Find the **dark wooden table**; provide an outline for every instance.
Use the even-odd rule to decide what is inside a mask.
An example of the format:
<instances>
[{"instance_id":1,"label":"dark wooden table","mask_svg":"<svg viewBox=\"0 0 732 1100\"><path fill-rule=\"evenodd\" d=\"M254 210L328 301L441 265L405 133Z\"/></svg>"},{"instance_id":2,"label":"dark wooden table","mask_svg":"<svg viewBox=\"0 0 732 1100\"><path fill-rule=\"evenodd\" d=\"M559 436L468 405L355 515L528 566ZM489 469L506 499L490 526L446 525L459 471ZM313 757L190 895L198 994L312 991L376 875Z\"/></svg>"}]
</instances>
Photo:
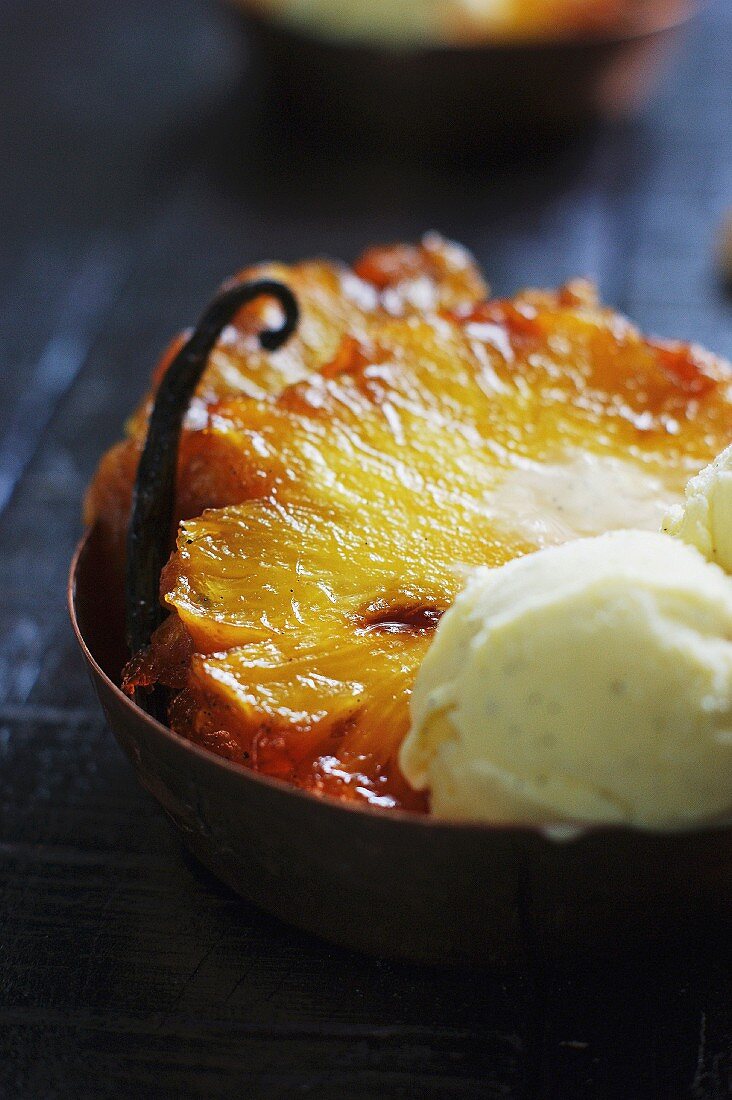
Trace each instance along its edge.
<instances>
[{"instance_id":1,"label":"dark wooden table","mask_svg":"<svg viewBox=\"0 0 732 1100\"><path fill-rule=\"evenodd\" d=\"M712 245L726 204L732 202L732 9L728 0L712 4L690 30L660 95L642 120L590 135L542 164L454 171L449 165L420 172L379 159L329 163L308 149L269 158L256 152L242 104L242 56L218 10L197 0L77 0L72 4L5 0L0 7L0 380L0 910L0 1095L7 1098L124 1096L393 1097L719 1098L732 1095L732 1022L729 943L707 941L682 952L660 951L636 963L590 961L535 974L439 973L352 956L281 926L233 896L188 859L162 812L138 786L102 721L70 633L63 600L67 564L80 531L79 500L100 453L117 436L168 336L196 316L215 284L245 262L325 252L350 258L369 241L412 237L433 226L473 247L498 292L586 273L598 278L606 298L654 333L698 340L727 355L732 352L732 308L712 269Z\"/></svg>"}]
</instances>

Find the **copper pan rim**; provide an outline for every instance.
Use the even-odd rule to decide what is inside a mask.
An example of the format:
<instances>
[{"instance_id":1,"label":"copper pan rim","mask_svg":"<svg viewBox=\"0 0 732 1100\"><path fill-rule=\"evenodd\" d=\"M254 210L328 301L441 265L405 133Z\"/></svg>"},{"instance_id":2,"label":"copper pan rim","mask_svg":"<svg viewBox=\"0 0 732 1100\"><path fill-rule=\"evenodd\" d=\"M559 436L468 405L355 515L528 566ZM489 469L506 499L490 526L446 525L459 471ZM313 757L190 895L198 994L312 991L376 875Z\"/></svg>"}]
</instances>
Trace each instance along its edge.
<instances>
[{"instance_id":1,"label":"copper pan rim","mask_svg":"<svg viewBox=\"0 0 732 1100\"><path fill-rule=\"evenodd\" d=\"M180 749L215 766L236 777L238 781L273 790L297 800L325 805L340 813L407 824L427 830L438 829L491 837L529 836L560 847L578 839L596 835L625 837L640 836L674 838L702 837L706 834L719 834L720 830L732 832L732 822L725 820L673 831L634 828L627 825L614 823L591 823L569 820L558 825L502 823L487 823L448 819L433 815L342 800L326 795L317 795L287 782L249 769L226 759L187 739L156 720L135 704L110 677L97 659L85 638L78 620L76 596L80 562L94 534L93 528L87 530L78 542L71 561L67 584L67 604L72 627L79 647L90 669L101 680L134 722L146 725Z\"/></svg>"}]
</instances>

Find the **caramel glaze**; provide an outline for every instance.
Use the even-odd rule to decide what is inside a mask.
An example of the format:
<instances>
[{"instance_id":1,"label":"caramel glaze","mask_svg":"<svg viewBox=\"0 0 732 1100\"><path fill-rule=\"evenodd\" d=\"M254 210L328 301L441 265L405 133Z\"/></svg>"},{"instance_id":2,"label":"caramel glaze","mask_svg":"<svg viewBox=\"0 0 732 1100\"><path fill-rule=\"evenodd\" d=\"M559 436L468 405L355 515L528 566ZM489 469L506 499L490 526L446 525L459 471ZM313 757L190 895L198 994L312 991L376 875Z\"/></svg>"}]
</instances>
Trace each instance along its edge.
<instances>
[{"instance_id":1,"label":"caramel glaze","mask_svg":"<svg viewBox=\"0 0 732 1100\"><path fill-rule=\"evenodd\" d=\"M356 626L367 631L385 633L425 635L434 632L446 608L417 603L390 604L384 601L376 601L364 609L363 613L355 619Z\"/></svg>"}]
</instances>

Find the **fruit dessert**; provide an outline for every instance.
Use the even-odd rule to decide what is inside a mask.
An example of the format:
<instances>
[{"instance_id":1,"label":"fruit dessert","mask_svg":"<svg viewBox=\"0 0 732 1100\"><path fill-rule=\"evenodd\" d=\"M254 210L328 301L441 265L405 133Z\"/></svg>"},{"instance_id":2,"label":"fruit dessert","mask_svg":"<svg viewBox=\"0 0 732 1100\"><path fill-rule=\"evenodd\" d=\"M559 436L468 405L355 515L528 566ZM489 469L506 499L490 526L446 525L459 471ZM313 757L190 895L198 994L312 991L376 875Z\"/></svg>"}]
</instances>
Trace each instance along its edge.
<instances>
[{"instance_id":1,"label":"fruit dessert","mask_svg":"<svg viewBox=\"0 0 732 1100\"><path fill-rule=\"evenodd\" d=\"M430 791L416 765L406 780L399 754L410 727L410 694L437 630L475 567L494 569L554 545L629 527L658 532L665 512L682 501L687 480L718 455L731 438L732 368L698 347L644 338L628 320L599 305L592 286L578 281L555 291L526 291L509 300L490 299L478 270L463 249L432 236L420 244L372 250L351 269L323 263L255 268L245 274L275 278L296 294L301 324L282 349L268 353L257 346L257 331L277 318L279 306L265 296L244 308L222 332L188 412L181 437L175 502L176 544L159 582L166 618L127 666L123 686L143 699L155 686L166 690L167 718L173 730L234 762L314 792L386 807L427 810ZM128 438L104 458L88 496L87 517L106 533L112 569L120 576L132 486L156 386L160 386L179 343L156 372L152 395L131 422Z\"/></svg>"},{"instance_id":2,"label":"fruit dessert","mask_svg":"<svg viewBox=\"0 0 732 1100\"><path fill-rule=\"evenodd\" d=\"M459 44L512 40L555 39L574 35L583 37L603 35L638 23L658 6L655 0L498 0L413 0L409 3L396 3L392 0L376 0L367 6L352 0L233 0L239 5L300 32L338 41L356 42L389 47L406 47L426 44Z\"/></svg>"}]
</instances>

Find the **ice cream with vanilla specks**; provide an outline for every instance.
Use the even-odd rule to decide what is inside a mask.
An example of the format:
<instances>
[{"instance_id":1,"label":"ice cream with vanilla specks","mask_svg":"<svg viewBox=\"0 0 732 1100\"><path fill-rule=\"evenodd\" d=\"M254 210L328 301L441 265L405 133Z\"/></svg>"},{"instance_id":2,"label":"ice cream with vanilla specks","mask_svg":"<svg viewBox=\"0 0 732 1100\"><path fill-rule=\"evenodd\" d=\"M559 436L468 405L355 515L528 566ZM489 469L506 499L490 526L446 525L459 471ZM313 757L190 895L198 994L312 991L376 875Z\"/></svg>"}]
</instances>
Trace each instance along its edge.
<instances>
[{"instance_id":1,"label":"ice cream with vanilla specks","mask_svg":"<svg viewBox=\"0 0 732 1100\"><path fill-rule=\"evenodd\" d=\"M443 619L418 674L411 705L411 727L399 756L403 772L413 786L430 792L431 812L447 818L517 824L620 823L646 829L674 830L727 820L732 816L732 578L724 569L732 563L732 448L690 482L685 501L665 522L666 534L626 529L545 548L495 569L473 569L465 587Z\"/></svg>"}]
</instances>

